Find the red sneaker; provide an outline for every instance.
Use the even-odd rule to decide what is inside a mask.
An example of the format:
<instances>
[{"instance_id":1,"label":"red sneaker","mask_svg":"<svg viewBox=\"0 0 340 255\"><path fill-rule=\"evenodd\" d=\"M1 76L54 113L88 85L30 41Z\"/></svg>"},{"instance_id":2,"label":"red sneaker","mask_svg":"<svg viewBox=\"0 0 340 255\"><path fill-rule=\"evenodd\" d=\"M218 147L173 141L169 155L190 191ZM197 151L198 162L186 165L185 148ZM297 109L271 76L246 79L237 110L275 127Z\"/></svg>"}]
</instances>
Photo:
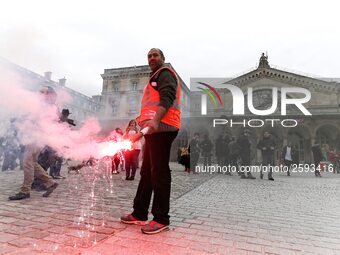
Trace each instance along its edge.
<instances>
[{"instance_id":1,"label":"red sneaker","mask_svg":"<svg viewBox=\"0 0 340 255\"><path fill-rule=\"evenodd\" d=\"M157 221L152 220L145 226L141 228L142 233L147 234L154 234L167 230L169 230L169 225L166 225L155 222Z\"/></svg>"},{"instance_id":2,"label":"red sneaker","mask_svg":"<svg viewBox=\"0 0 340 255\"><path fill-rule=\"evenodd\" d=\"M120 220L122 223L129 224L141 225L143 226L147 224L147 221L139 220L135 218L130 214L129 215L123 216L121 216Z\"/></svg>"}]
</instances>

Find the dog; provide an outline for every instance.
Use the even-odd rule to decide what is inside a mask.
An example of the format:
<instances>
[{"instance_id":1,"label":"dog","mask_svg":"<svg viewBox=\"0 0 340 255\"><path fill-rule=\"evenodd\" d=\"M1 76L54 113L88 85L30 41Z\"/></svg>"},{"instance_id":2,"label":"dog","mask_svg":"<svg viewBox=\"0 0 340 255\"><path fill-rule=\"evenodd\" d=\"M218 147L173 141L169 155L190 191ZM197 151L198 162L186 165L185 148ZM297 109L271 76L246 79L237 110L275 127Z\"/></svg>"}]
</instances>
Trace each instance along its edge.
<instances>
[{"instance_id":1,"label":"dog","mask_svg":"<svg viewBox=\"0 0 340 255\"><path fill-rule=\"evenodd\" d=\"M86 166L91 166L91 167L95 165L96 161L94 158L90 158L90 159L79 164L74 166L68 166L68 173L72 173L70 172L75 171L77 175L78 174L79 174L81 169Z\"/></svg>"}]
</instances>

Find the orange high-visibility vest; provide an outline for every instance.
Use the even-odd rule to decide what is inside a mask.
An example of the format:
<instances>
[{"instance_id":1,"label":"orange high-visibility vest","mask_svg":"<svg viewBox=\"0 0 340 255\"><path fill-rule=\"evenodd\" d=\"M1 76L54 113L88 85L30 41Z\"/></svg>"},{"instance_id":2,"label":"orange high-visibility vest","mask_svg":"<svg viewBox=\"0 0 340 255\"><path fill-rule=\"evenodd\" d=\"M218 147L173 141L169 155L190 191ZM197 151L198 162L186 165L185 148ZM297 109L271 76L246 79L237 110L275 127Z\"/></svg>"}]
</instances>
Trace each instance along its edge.
<instances>
[{"instance_id":1,"label":"orange high-visibility vest","mask_svg":"<svg viewBox=\"0 0 340 255\"><path fill-rule=\"evenodd\" d=\"M141 111L140 116L136 119L140 123L144 121L153 119L155 117L158 106L159 108L160 97L159 92L155 89L153 87L151 83L152 78L156 76L160 71L164 69L168 69L175 76L177 80L177 88L176 97L172 106L168 110L165 116L160 121L164 123L175 127L180 129L180 117L181 113L180 108L180 83L178 78L175 72L170 68L165 66L157 70L150 78L147 84L144 89L144 92L141 104Z\"/></svg>"}]
</instances>

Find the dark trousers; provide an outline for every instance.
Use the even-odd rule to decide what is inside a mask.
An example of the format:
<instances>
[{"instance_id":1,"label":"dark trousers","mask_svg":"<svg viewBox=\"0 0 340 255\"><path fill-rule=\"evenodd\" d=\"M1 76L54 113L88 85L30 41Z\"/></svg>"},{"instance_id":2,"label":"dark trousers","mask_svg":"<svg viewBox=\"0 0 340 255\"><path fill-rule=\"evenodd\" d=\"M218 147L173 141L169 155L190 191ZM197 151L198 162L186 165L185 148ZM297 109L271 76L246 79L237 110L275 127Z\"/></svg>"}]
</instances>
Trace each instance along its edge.
<instances>
[{"instance_id":1,"label":"dark trousers","mask_svg":"<svg viewBox=\"0 0 340 255\"><path fill-rule=\"evenodd\" d=\"M287 168L287 175L290 175L290 170L292 166L293 161L284 159L284 166L287 166L288 170Z\"/></svg>"},{"instance_id":2,"label":"dark trousers","mask_svg":"<svg viewBox=\"0 0 340 255\"><path fill-rule=\"evenodd\" d=\"M244 175L250 176L251 174L250 168L247 168L247 166L250 166L250 152L242 152L240 156L241 156L241 164L244 168L245 170L241 172L241 175L246 176Z\"/></svg>"},{"instance_id":3,"label":"dark trousers","mask_svg":"<svg viewBox=\"0 0 340 255\"><path fill-rule=\"evenodd\" d=\"M132 214L134 217L140 220L148 220L148 213L152 192L154 192L152 208L151 212L152 212L155 221L162 224L169 225L169 207L170 201L171 179L171 174L169 164L171 145L178 133L178 131L174 132L168 132L156 133L145 136L145 147L142 166L141 169L141 178L138 187L133 206L134 210Z\"/></svg>"},{"instance_id":4,"label":"dark trousers","mask_svg":"<svg viewBox=\"0 0 340 255\"><path fill-rule=\"evenodd\" d=\"M314 171L315 175L315 176L319 176L320 174L320 169L319 171L320 167L319 169L320 165L321 159L315 159L314 161L315 169L315 173Z\"/></svg>"},{"instance_id":5,"label":"dark trousers","mask_svg":"<svg viewBox=\"0 0 340 255\"><path fill-rule=\"evenodd\" d=\"M264 153L262 154L263 160L263 166L268 166L268 167L270 166L274 166L274 154L272 153ZM268 177L268 178L272 178L273 172L271 167L269 168ZM263 174L262 171L262 167L261 170L261 175Z\"/></svg>"},{"instance_id":6,"label":"dark trousers","mask_svg":"<svg viewBox=\"0 0 340 255\"><path fill-rule=\"evenodd\" d=\"M135 175L138 164L138 162L140 150L133 150L129 151L126 151L124 157L125 155L125 164L126 176L129 177L130 175L130 168L131 170L131 176L134 177Z\"/></svg>"},{"instance_id":7,"label":"dark trousers","mask_svg":"<svg viewBox=\"0 0 340 255\"><path fill-rule=\"evenodd\" d=\"M212 162L211 161L211 154L210 153L208 154L203 154L203 162L204 160L203 165L206 166L211 166Z\"/></svg>"},{"instance_id":8,"label":"dark trousers","mask_svg":"<svg viewBox=\"0 0 340 255\"><path fill-rule=\"evenodd\" d=\"M193 152L195 153L190 153L190 169L195 173L196 166L197 166L199 158L199 153L197 152Z\"/></svg>"},{"instance_id":9,"label":"dark trousers","mask_svg":"<svg viewBox=\"0 0 340 255\"><path fill-rule=\"evenodd\" d=\"M118 168L120 163L120 159L119 155L115 154L117 155L115 155L112 157L111 158L111 171L112 173L116 171L117 173L119 170Z\"/></svg>"},{"instance_id":10,"label":"dark trousers","mask_svg":"<svg viewBox=\"0 0 340 255\"><path fill-rule=\"evenodd\" d=\"M50 176L60 176L60 174L63 158L59 157L57 157L55 161L50 167Z\"/></svg>"},{"instance_id":11,"label":"dark trousers","mask_svg":"<svg viewBox=\"0 0 340 255\"><path fill-rule=\"evenodd\" d=\"M237 162L238 156L237 154L231 154L229 157L230 165L235 167L238 172L238 166Z\"/></svg>"}]
</instances>

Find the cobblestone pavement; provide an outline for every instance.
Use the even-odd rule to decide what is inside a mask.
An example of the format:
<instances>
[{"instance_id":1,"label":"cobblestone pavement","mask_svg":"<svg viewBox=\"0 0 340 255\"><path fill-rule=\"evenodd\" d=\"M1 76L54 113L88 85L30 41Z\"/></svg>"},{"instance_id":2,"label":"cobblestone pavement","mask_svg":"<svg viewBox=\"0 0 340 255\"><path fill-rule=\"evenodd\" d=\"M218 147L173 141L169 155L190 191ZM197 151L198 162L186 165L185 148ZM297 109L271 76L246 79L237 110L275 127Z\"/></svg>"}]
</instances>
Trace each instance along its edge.
<instances>
[{"instance_id":1,"label":"cobblestone pavement","mask_svg":"<svg viewBox=\"0 0 340 255\"><path fill-rule=\"evenodd\" d=\"M81 254L88 255L111 254L267 254L340 254L340 174L323 173L323 178L316 178L310 173L296 174L289 178L283 174L275 174L275 181L259 180L242 180L235 176L231 177L221 174L186 174L181 166L171 162L173 177L171 204L171 230L155 235L145 235L140 232L140 227L125 225L119 222L119 215L131 212L132 202L138 183L138 179L132 182L124 180L124 172L111 176L104 163L97 169L84 169L80 174L70 173L65 180L58 180L59 186L49 198L43 198L41 192L32 191L30 199L19 201L7 201L8 197L19 189L23 176L22 171L0 173L0 254Z\"/></svg>"}]
</instances>

